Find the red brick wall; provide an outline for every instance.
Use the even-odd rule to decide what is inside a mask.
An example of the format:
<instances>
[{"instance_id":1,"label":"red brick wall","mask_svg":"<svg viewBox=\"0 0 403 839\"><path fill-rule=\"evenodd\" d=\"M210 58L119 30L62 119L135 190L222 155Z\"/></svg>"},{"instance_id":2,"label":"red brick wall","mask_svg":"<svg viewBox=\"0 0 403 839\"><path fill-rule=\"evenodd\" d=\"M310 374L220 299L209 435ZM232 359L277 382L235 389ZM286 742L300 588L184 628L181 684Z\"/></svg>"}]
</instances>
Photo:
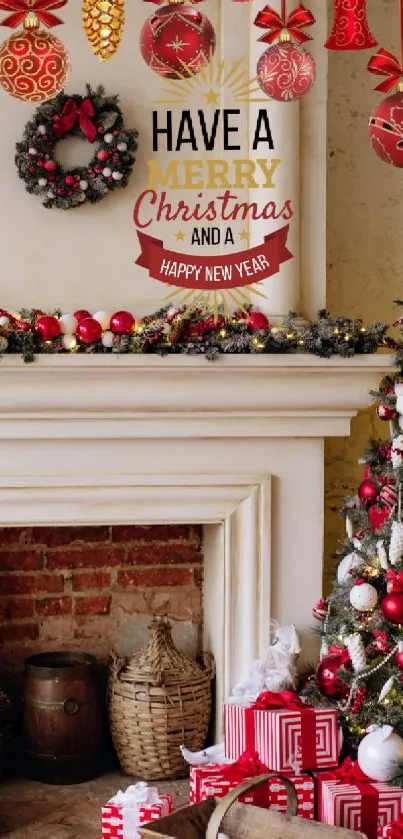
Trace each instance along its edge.
<instances>
[{"instance_id":1,"label":"red brick wall","mask_svg":"<svg viewBox=\"0 0 403 839\"><path fill-rule=\"evenodd\" d=\"M187 526L107 526L103 527L0 528L0 657L22 658L33 652L58 648L84 650L106 659L116 635L130 617L166 614L176 621L186 621L200 628L202 617L202 586L203 564L201 548L201 529Z\"/></svg>"}]
</instances>

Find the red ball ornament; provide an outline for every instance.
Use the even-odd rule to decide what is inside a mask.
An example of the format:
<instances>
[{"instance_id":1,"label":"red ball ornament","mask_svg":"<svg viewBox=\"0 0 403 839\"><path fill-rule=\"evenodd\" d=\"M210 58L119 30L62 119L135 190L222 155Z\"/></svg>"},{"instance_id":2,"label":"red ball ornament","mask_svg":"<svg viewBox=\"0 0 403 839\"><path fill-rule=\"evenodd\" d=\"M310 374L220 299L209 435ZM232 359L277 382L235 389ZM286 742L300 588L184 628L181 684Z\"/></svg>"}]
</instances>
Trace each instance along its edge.
<instances>
[{"instance_id":1,"label":"red ball ornament","mask_svg":"<svg viewBox=\"0 0 403 839\"><path fill-rule=\"evenodd\" d=\"M381 403L376 407L376 412L379 419L385 421L390 421L396 418L397 414L396 410L388 407Z\"/></svg>"},{"instance_id":2,"label":"red ball ornament","mask_svg":"<svg viewBox=\"0 0 403 839\"><path fill-rule=\"evenodd\" d=\"M258 311L254 311L249 314L246 320L246 324L252 331L265 330L269 328L269 321L265 314Z\"/></svg>"},{"instance_id":3,"label":"red ball ornament","mask_svg":"<svg viewBox=\"0 0 403 839\"><path fill-rule=\"evenodd\" d=\"M62 42L51 33L37 28L18 31L0 45L0 83L6 92L17 99L32 103L43 102L52 98L62 91L66 83L70 70L70 62L68 54Z\"/></svg>"},{"instance_id":4,"label":"red ball ornament","mask_svg":"<svg viewBox=\"0 0 403 839\"><path fill-rule=\"evenodd\" d=\"M270 47L261 56L257 65L257 77L260 88L269 98L282 102L288 102L296 100L311 91L316 79L316 65L312 56L300 46L290 42L281 42Z\"/></svg>"},{"instance_id":5,"label":"red ball ornament","mask_svg":"<svg viewBox=\"0 0 403 839\"><path fill-rule=\"evenodd\" d=\"M113 333L118 334L127 334L131 333L135 325L135 318L130 312L126 311L119 311L112 315L110 322L110 329Z\"/></svg>"},{"instance_id":6,"label":"red ball ornament","mask_svg":"<svg viewBox=\"0 0 403 839\"><path fill-rule=\"evenodd\" d=\"M337 700L348 694L349 690L348 685L343 682L337 674L345 666L345 655L337 653L333 653L324 657L317 668L316 675L316 683L318 688L322 695L330 699Z\"/></svg>"},{"instance_id":7,"label":"red ball ornament","mask_svg":"<svg viewBox=\"0 0 403 839\"><path fill-rule=\"evenodd\" d=\"M403 670L403 646L401 642L399 642L399 648L397 653L396 654L395 658L395 662L399 669Z\"/></svg>"},{"instance_id":8,"label":"red ball ornament","mask_svg":"<svg viewBox=\"0 0 403 839\"><path fill-rule=\"evenodd\" d=\"M48 160L44 162L43 167L47 172L54 172L56 169L56 163L52 160Z\"/></svg>"},{"instance_id":9,"label":"red ball ornament","mask_svg":"<svg viewBox=\"0 0 403 839\"><path fill-rule=\"evenodd\" d=\"M35 326L35 330L37 334L39 334L44 341L50 341L60 336L62 330L59 321L56 317L52 316L41 316L38 320Z\"/></svg>"},{"instance_id":10,"label":"red ball ornament","mask_svg":"<svg viewBox=\"0 0 403 839\"><path fill-rule=\"evenodd\" d=\"M403 92L398 92L381 101L373 111L370 119L368 132L371 145L374 151L381 160L398 168L403 168Z\"/></svg>"},{"instance_id":11,"label":"red ball ornament","mask_svg":"<svg viewBox=\"0 0 403 839\"><path fill-rule=\"evenodd\" d=\"M101 149L97 154L97 159L101 161L102 162L104 162L109 159L110 154L109 151L105 150L106 149Z\"/></svg>"},{"instance_id":12,"label":"red ball ornament","mask_svg":"<svg viewBox=\"0 0 403 839\"><path fill-rule=\"evenodd\" d=\"M78 324L76 331L77 338L84 344L91 344L101 339L102 335L102 327L100 323L91 317L88 317L81 320Z\"/></svg>"},{"instance_id":13,"label":"red ball ornament","mask_svg":"<svg viewBox=\"0 0 403 839\"><path fill-rule=\"evenodd\" d=\"M403 591L395 591L397 592L392 592L386 595L381 602L381 609L384 616L387 620L394 624L403 624Z\"/></svg>"},{"instance_id":14,"label":"red ball ornament","mask_svg":"<svg viewBox=\"0 0 403 839\"><path fill-rule=\"evenodd\" d=\"M358 496L360 500L367 504L371 504L375 502L378 496L378 489L375 483L368 479L363 480L358 489Z\"/></svg>"},{"instance_id":15,"label":"red ball ornament","mask_svg":"<svg viewBox=\"0 0 403 839\"><path fill-rule=\"evenodd\" d=\"M75 319L79 322L84 319L92 318L91 317L91 313L86 310L77 310L74 314Z\"/></svg>"},{"instance_id":16,"label":"red ball ornament","mask_svg":"<svg viewBox=\"0 0 403 839\"><path fill-rule=\"evenodd\" d=\"M142 56L150 68L161 76L173 79L187 78L199 73L209 62L215 49L215 32L210 20L197 9L189 5L172 0L168 4L156 11L148 18L143 26L140 37L140 48Z\"/></svg>"}]
</instances>

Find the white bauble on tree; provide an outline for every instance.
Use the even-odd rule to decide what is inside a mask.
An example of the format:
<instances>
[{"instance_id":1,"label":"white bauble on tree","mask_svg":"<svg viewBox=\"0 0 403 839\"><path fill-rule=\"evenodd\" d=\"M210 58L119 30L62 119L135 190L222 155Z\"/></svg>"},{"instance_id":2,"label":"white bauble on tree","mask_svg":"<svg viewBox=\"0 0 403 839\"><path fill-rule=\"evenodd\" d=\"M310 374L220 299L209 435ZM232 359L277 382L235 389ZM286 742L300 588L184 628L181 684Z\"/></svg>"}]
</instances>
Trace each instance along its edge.
<instances>
[{"instance_id":1,"label":"white bauble on tree","mask_svg":"<svg viewBox=\"0 0 403 839\"><path fill-rule=\"evenodd\" d=\"M364 612L372 611L376 607L378 600L378 595L377 590L373 585L364 582L364 583L354 585L350 592L350 603L357 611Z\"/></svg>"},{"instance_id":2,"label":"white bauble on tree","mask_svg":"<svg viewBox=\"0 0 403 839\"><path fill-rule=\"evenodd\" d=\"M337 571L337 580L339 584L347 582L350 576L351 570L357 568L362 564L362 560L356 552L352 552L345 556L341 561L338 566Z\"/></svg>"},{"instance_id":3,"label":"white bauble on tree","mask_svg":"<svg viewBox=\"0 0 403 839\"><path fill-rule=\"evenodd\" d=\"M62 315L59 319L60 326L63 334L68 335L74 335L78 324L78 322L72 313L67 313Z\"/></svg>"},{"instance_id":4,"label":"white bauble on tree","mask_svg":"<svg viewBox=\"0 0 403 839\"><path fill-rule=\"evenodd\" d=\"M381 727L376 727L367 734L361 742L358 749L358 762L361 770L373 780L380 782L389 782L401 773L401 766L403 763L403 739L393 731L393 727L385 725Z\"/></svg>"}]
</instances>

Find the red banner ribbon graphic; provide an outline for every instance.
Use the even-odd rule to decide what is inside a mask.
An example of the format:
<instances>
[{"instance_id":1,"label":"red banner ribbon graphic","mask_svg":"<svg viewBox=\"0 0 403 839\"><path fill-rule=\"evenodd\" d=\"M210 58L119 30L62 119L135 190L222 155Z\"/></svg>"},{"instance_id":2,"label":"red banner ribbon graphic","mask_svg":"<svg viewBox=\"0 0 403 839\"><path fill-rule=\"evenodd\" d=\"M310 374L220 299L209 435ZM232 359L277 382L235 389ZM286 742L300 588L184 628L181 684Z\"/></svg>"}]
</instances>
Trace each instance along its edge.
<instances>
[{"instance_id":1,"label":"red banner ribbon graphic","mask_svg":"<svg viewBox=\"0 0 403 839\"><path fill-rule=\"evenodd\" d=\"M53 129L57 137L62 137L73 128L77 120L82 132L89 142L93 143L97 136L97 129L91 118L94 116L95 112L93 104L90 99L84 99L81 103L81 105L77 105L74 99L69 99L65 104L60 114L56 114L53 118Z\"/></svg>"},{"instance_id":2,"label":"red banner ribbon graphic","mask_svg":"<svg viewBox=\"0 0 403 839\"><path fill-rule=\"evenodd\" d=\"M283 16L269 6L264 7L256 16L254 23L257 27L270 30L258 40L265 43L271 44L279 37L283 31L287 31L293 40L301 44L313 38L302 30L305 28L311 26L315 23L315 19L311 11L300 4L287 15Z\"/></svg>"},{"instance_id":3,"label":"red banner ribbon graphic","mask_svg":"<svg viewBox=\"0 0 403 839\"><path fill-rule=\"evenodd\" d=\"M1 22L1 26L6 26L11 28L15 28L23 22L29 13L33 13L43 24L49 28L62 24L64 22L55 15L51 13L51 10L62 8L67 2L67 0L2 0L0 3L0 10L12 13Z\"/></svg>"},{"instance_id":4,"label":"red banner ribbon graphic","mask_svg":"<svg viewBox=\"0 0 403 839\"><path fill-rule=\"evenodd\" d=\"M386 76L387 78L376 86L374 90L386 93L390 92L398 83L403 78L403 68L399 62L398 58L391 52L382 48L369 60L367 67L368 71L376 75Z\"/></svg>"},{"instance_id":5,"label":"red banner ribbon graphic","mask_svg":"<svg viewBox=\"0 0 403 839\"><path fill-rule=\"evenodd\" d=\"M162 241L137 230L141 251L140 255L134 263L147 269L151 278L176 287L199 290L228 289L252 285L278 273L280 266L293 257L286 246L289 224L281 228L265 237L262 244L246 251L217 256L209 256L184 254L164 249Z\"/></svg>"}]
</instances>

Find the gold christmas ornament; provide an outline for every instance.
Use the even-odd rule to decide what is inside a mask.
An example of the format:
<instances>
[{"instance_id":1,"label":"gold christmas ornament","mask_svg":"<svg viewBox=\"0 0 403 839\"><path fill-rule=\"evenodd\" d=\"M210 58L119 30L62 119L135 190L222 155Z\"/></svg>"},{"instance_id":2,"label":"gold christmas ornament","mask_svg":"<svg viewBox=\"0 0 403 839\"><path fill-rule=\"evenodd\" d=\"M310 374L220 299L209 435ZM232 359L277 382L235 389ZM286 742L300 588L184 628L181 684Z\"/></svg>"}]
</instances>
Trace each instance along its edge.
<instances>
[{"instance_id":1,"label":"gold christmas ornament","mask_svg":"<svg viewBox=\"0 0 403 839\"><path fill-rule=\"evenodd\" d=\"M124 0L83 0L82 11L82 16L84 31L94 53L101 61L105 61L113 57L119 46L122 37L125 20L125 5Z\"/></svg>"}]
</instances>

